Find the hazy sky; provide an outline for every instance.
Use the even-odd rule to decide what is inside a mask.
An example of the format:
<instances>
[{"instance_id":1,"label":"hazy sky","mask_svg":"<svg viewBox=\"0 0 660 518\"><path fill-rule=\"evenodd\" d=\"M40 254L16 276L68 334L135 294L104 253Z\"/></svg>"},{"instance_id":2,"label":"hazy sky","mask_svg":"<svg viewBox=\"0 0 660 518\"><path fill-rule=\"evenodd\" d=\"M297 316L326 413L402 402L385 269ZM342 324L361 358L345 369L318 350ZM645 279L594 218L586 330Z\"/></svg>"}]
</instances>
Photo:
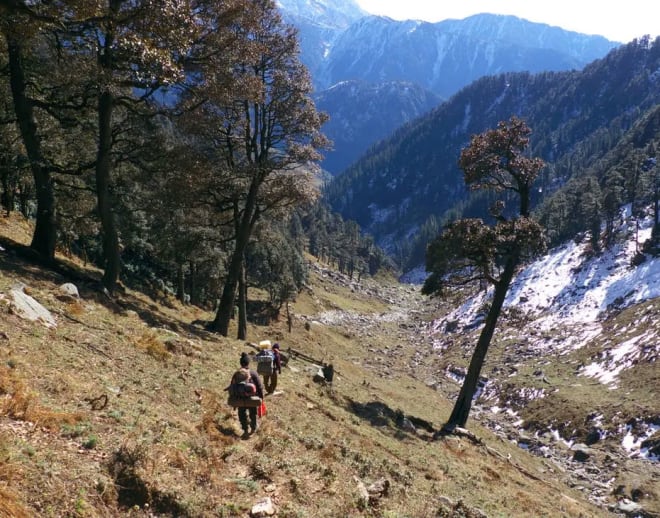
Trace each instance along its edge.
<instances>
[{"instance_id":1,"label":"hazy sky","mask_svg":"<svg viewBox=\"0 0 660 518\"><path fill-rule=\"evenodd\" d=\"M581 33L602 35L611 40L627 43L634 38L649 34L653 37L660 35L660 1L656 0L452 0L355 0L363 9L372 14L385 15L397 20L408 19L416 19L434 22L450 18L458 19L479 13L509 14L535 22L545 23Z\"/></svg>"}]
</instances>

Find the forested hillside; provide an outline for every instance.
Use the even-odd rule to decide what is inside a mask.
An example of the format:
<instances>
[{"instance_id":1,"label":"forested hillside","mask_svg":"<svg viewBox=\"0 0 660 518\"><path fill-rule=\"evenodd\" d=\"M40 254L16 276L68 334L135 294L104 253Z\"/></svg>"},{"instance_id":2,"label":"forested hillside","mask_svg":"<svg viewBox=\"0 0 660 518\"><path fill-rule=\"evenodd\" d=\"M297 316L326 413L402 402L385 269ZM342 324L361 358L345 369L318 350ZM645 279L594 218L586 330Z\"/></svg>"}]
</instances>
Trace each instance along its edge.
<instances>
[{"instance_id":1,"label":"forested hillside","mask_svg":"<svg viewBox=\"0 0 660 518\"><path fill-rule=\"evenodd\" d=\"M329 143L320 130L326 117L315 109L309 73L300 60L296 29L284 23L274 3L268 0L219 2L198 0L180 3L114 2L105 6L72 1L67 11L47 2L18 2L0 7L0 91L0 203L5 214L17 211L36 221L29 251L47 266L55 263L56 250L83 257L103 270L102 285L110 295L127 283L148 291L171 291L184 301L218 308L212 327L224 335L236 305L241 323L238 333L245 336L248 287L266 289L270 297L258 318L268 319L297 294L305 282L306 228L324 231L314 244L327 261L350 274L367 273L384 259L371 242L335 216L330 229L317 228L325 222L313 220L310 211L318 197L318 160ZM335 241L332 247L325 242L329 235Z\"/></svg>"},{"instance_id":2,"label":"forested hillside","mask_svg":"<svg viewBox=\"0 0 660 518\"><path fill-rule=\"evenodd\" d=\"M314 95L318 108L331 115L323 130L333 143L332 149L325 151L321 167L332 174L338 174L360 157L374 143L389 136L394 129L421 116L439 104L442 99L414 83L403 81L396 81L377 83L368 83L364 81L343 81L328 89Z\"/></svg>"},{"instance_id":3,"label":"forested hillside","mask_svg":"<svg viewBox=\"0 0 660 518\"><path fill-rule=\"evenodd\" d=\"M484 77L464 89L426 116L400 129L389 139L382 142L329 185L326 192L327 199L345 218L354 219L381 244L410 267L422 263L426 243L446 221L464 215L487 216L488 200L469 197L457 164L460 152L472 134L479 133L514 115L524 118L532 130L530 153L548 162L534 189L535 206L568 184L571 179L594 177L593 189L582 186L572 191L581 193L574 203L584 206L596 185L602 188L611 169L638 170L637 178L643 171L647 180L632 187L621 179L620 202L625 203L641 197L647 200L654 194L649 170L644 164L653 159L659 137L654 114L660 99L660 39L641 38L619 48L580 71L535 74L521 73ZM546 205L543 214L551 236L562 237L588 227L590 214L595 218L605 218L603 193L598 190L599 208L577 212L574 205L550 215ZM409 241L417 233L421 233L420 241Z\"/></svg>"}]
</instances>

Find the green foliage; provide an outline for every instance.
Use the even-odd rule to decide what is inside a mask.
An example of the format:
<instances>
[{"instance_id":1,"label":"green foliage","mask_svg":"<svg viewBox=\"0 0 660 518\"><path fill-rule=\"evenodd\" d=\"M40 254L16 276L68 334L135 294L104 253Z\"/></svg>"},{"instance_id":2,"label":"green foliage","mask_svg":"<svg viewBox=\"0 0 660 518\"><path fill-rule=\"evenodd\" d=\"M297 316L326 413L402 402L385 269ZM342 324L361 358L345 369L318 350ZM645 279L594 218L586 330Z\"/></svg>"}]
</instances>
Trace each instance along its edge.
<instances>
[{"instance_id":1,"label":"green foliage","mask_svg":"<svg viewBox=\"0 0 660 518\"><path fill-rule=\"evenodd\" d=\"M97 446L98 442L98 437L95 435L90 435L82 444L84 448L89 449L93 449Z\"/></svg>"},{"instance_id":2,"label":"green foliage","mask_svg":"<svg viewBox=\"0 0 660 518\"><path fill-rule=\"evenodd\" d=\"M550 241L553 245L582 233L588 233L593 249L597 252L601 246L599 238L601 223L605 224L603 244L607 247L615 242L615 223L623 205L631 204L633 216L640 217L644 208L653 203L657 196L659 182L655 155L660 136L660 107L656 106L640 117L636 124L626 132L604 156L582 174L573 178L546 198L536 213L537 217L547 228Z\"/></svg>"},{"instance_id":3,"label":"green foliage","mask_svg":"<svg viewBox=\"0 0 660 518\"><path fill-rule=\"evenodd\" d=\"M288 233L290 229L283 224L274 223L269 225L264 224L257 231L246 252L246 263L248 278L248 282L267 291L269 295L269 303L272 309L276 311L287 301L294 300L297 294L302 288L307 278L307 268L303 256L303 250L295 247L296 241Z\"/></svg>"},{"instance_id":4,"label":"green foliage","mask_svg":"<svg viewBox=\"0 0 660 518\"><path fill-rule=\"evenodd\" d=\"M393 267L384 251L379 247L375 245L373 238L363 234L355 221L346 221L337 213L332 213L330 207L324 203L317 203L300 217L302 227L307 236L308 242L308 252L319 259L334 266L341 272L350 276L366 274L375 275L379 270Z\"/></svg>"}]
</instances>

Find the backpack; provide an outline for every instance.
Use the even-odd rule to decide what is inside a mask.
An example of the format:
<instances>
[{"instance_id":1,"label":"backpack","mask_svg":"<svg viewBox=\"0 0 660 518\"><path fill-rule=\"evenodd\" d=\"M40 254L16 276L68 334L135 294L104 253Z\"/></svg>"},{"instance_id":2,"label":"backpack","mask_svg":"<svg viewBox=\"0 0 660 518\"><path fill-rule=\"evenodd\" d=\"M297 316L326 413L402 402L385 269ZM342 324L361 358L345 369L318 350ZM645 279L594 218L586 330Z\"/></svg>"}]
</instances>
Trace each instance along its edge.
<instances>
[{"instance_id":1,"label":"backpack","mask_svg":"<svg viewBox=\"0 0 660 518\"><path fill-rule=\"evenodd\" d=\"M274 370L274 354L272 350L261 350L255 357L257 364L257 373L264 375L269 375L273 374Z\"/></svg>"},{"instance_id":2,"label":"backpack","mask_svg":"<svg viewBox=\"0 0 660 518\"><path fill-rule=\"evenodd\" d=\"M256 385L251 380L249 371L245 369L237 370L232 378L232 383L228 386L229 395L238 398L248 398L257 394Z\"/></svg>"}]
</instances>

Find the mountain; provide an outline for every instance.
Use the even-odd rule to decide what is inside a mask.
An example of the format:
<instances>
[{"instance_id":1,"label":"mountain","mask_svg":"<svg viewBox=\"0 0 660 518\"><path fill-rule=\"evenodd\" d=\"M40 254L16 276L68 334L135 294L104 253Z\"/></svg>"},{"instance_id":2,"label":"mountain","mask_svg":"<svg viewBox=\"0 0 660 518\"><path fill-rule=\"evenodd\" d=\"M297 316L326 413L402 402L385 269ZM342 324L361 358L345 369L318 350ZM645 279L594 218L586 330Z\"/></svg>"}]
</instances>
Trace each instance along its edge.
<instances>
[{"instance_id":1,"label":"mountain","mask_svg":"<svg viewBox=\"0 0 660 518\"><path fill-rule=\"evenodd\" d=\"M660 37L653 42L644 37L612 51L604 58L595 61L581 71L501 74L477 80L428 114L394 133L389 139L380 143L332 182L327 189L328 202L347 219L353 219L391 251L403 246L430 217L441 219L464 214L485 215L484 203L474 204L468 196L457 163L461 150L469 141L471 135L480 133L515 115L525 119L532 130L531 152L550 163L539 180L539 191L534 194L535 202L587 169L598 166L599 162L633 126L660 102ZM634 145L640 149L646 144L640 141ZM646 142L655 135L652 131Z\"/></svg>"},{"instance_id":2,"label":"mountain","mask_svg":"<svg viewBox=\"0 0 660 518\"><path fill-rule=\"evenodd\" d=\"M315 95L316 106L321 110L332 115L328 123L324 126L324 133L334 142L334 149L326 153L322 167L333 174L339 173L356 160L374 143L390 135L393 129L424 114L440 103L441 98L414 83L398 81L378 83L369 83L362 81L343 81Z\"/></svg>"},{"instance_id":3,"label":"mountain","mask_svg":"<svg viewBox=\"0 0 660 518\"><path fill-rule=\"evenodd\" d=\"M344 107L338 93L346 86L331 90L337 84L354 81L372 83L371 87L362 86L361 101L371 107L386 106L382 99L367 100L368 95L378 96L393 89L393 84L403 82L412 83L444 99L481 76L508 71L545 71L579 69L588 63L603 56L617 44L599 36L588 36L510 16L482 14L459 20L448 20L434 24L418 21L395 21L385 17L369 16L352 1L337 2L302 0L286 0L278 2L284 19L298 28L301 45L301 58L310 71L319 99L328 100L321 106L331 117L341 119L327 126L326 131L335 142L335 146L321 166L333 173L337 173L378 140L395 130L399 125L422 113L407 108L405 117L384 115L373 121L380 128L372 133L360 116L354 123L344 115L353 109L354 96L349 96ZM359 143L351 138L344 138L346 134L361 136Z\"/></svg>"},{"instance_id":4,"label":"mountain","mask_svg":"<svg viewBox=\"0 0 660 518\"><path fill-rule=\"evenodd\" d=\"M356 20L368 14L359 7L357 3L352 0L277 0L277 7L288 16L295 17L300 20L307 20L317 26L331 28L344 29Z\"/></svg>"},{"instance_id":5,"label":"mountain","mask_svg":"<svg viewBox=\"0 0 660 518\"><path fill-rule=\"evenodd\" d=\"M335 1L321 0L278 0L277 3L284 20L297 28L299 32L299 39L301 43L301 58L310 71L314 80L318 85L318 78L322 77L325 73L324 69L328 54L335 39L354 22L367 14L353 0L339 0Z\"/></svg>"},{"instance_id":6,"label":"mountain","mask_svg":"<svg viewBox=\"0 0 660 518\"><path fill-rule=\"evenodd\" d=\"M327 72L320 77L330 85L342 80L361 79L374 82L386 80L404 80L414 82L446 98L457 92L460 88L483 76L510 71L528 71L532 72L579 69L588 63L603 56L618 44L599 36L589 36L531 22L511 16L480 14L465 19L431 23L416 21L397 21L383 17L371 16L359 19L346 29L331 47L325 65Z\"/></svg>"},{"instance_id":7,"label":"mountain","mask_svg":"<svg viewBox=\"0 0 660 518\"><path fill-rule=\"evenodd\" d=\"M638 243L650 238L653 227L652 207L648 207L644 216L633 217L630 205L617 213L616 243L601 254L593 254L588 242L571 240L562 244L522 269L515 278L508 292L480 384L481 389L473 405L474 419L489 426L505 441L510 441L557 466L565 459L571 459L575 476L584 471L589 472L584 489L591 501L603 504L614 494L620 494L620 501L608 509L619 516L656 516L660 508L654 481L660 472L660 408L657 403L659 382L660 330L656 324L660 311L660 257L647 256L637 267ZM433 343L434 371L416 366L416 371L427 379L427 384L445 386L443 376L462 384L470 356L479 335L492 294L492 289L457 298L457 303L448 304L449 310L429 325L427 339ZM634 483L624 472L630 469L636 472ZM612 464L612 454L621 456Z\"/></svg>"}]
</instances>

